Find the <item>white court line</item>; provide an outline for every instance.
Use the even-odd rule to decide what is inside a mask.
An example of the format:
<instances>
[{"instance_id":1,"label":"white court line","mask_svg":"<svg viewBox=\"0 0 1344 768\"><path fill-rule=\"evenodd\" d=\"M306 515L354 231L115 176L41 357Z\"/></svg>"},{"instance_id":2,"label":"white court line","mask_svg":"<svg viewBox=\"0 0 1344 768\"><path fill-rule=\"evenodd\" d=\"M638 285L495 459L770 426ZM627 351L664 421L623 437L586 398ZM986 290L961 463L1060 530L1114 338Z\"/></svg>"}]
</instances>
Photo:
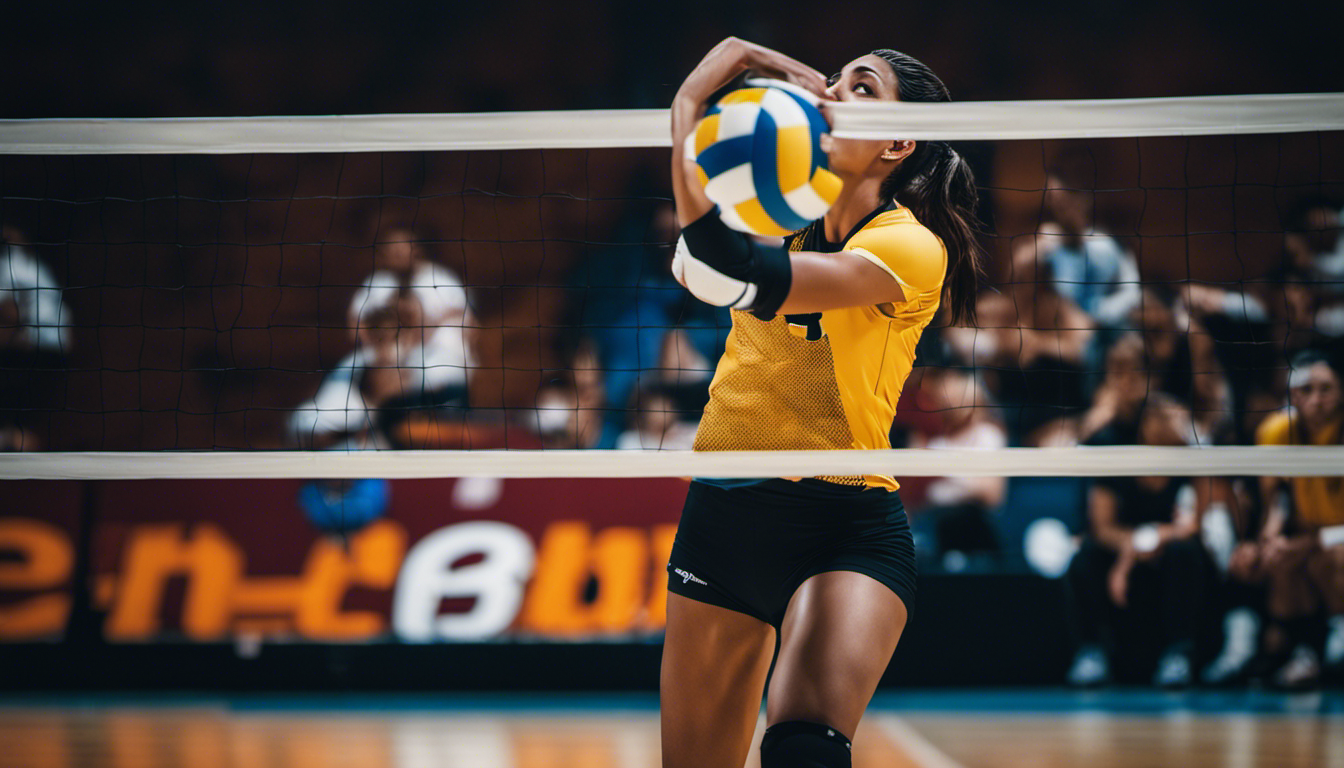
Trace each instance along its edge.
<instances>
[{"instance_id":1,"label":"white court line","mask_svg":"<svg viewBox=\"0 0 1344 768\"><path fill-rule=\"evenodd\" d=\"M890 739L908 755L920 768L966 768L962 764L953 759L940 750L900 717L890 715L877 718L878 724Z\"/></svg>"}]
</instances>

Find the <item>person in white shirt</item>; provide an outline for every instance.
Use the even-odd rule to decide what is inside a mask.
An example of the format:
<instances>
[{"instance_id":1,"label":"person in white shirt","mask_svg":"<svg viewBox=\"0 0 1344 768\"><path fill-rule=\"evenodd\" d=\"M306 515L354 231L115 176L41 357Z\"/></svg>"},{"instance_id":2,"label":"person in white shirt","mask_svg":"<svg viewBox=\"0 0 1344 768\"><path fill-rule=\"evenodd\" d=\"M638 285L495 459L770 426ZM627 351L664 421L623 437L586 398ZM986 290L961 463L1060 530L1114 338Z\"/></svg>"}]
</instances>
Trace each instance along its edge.
<instances>
[{"instance_id":1,"label":"person in white shirt","mask_svg":"<svg viewBox=\"0 0 1344 768\"><path fill-rule=\"evenodd\" d=\"M4 226L0 233L0 450L38 450L41 441L35 428L43 415L49 415L56 406L55 399L63 388L58 380L70 346L70 314L63 300L61 287L50 270L25 246L26 238L16 227Z\"/></svg>"},{"instance_id":2,"label":"person in white shirt","mask_svg":"<svg viewBox=\"0 0 1344 768\"><path fill-rule=\"evenodd\" d=\"M0 349L34 349L62 354L69 346L69 315L62 298L62 290L50 270L23 245L23 235L12 227L5 227L0 242Z\"/></svg>"},{"instance_id":3,"label":"person in white shirt","mask_svg":"<svg viewBox=\"0 0 1344 768\"><path fill-rule=\"evenodd\" d=\"M373 314L390 306L400 291L409 290L419 302L426 327L426 356L445 369L434 373L435 378L466 387L469 373L474 364L472 342L475 320L470 308L466 289L456 274L446 267L428 259L415 232L407 227L397 226L386 230L375 246L373 271L352 298L348 313L348 326L356 337Z\"/></svg>"},{"instance_id":4,"label":"person in white shirt","mask_svg":"<svg viewBox=\"0 0 1344 768\"><path fill-rule=\"evenodd\" d=\"M313 399L295 409L288 424L290 439L299 447L311 449L351 449L387 447L390 427L412 409L452 404L466 406L472 361L471 342L474 321L463 285L449 269L426 259L414 232L401 226L388 230L375 246L374 271L352 298L347 316L354 348L325 378Z\"/></svg>"}]
</instances>

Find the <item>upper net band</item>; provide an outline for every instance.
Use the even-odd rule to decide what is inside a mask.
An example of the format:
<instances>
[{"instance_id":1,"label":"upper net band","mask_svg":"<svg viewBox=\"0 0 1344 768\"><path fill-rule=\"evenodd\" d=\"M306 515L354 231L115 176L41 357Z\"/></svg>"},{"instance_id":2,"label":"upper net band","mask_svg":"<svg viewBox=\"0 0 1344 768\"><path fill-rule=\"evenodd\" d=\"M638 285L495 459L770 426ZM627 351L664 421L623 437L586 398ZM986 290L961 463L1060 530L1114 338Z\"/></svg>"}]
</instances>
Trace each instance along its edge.
<instances>
[{"instance_id":1,"label":"upper net band","mask_svg":"<svg viewBox=\"0 0 1344 768\"><path fill-rule=\"evenodd\" d=\"M298 117L0 120L0 154L213 154L558 149L669 147L670 123L666 109ZM1022 140L1293 133L1344 130L1344 93L1135 99L863 104L841 102L829 105L835 137L853 139Z\"/></svg>"}]
</instances>

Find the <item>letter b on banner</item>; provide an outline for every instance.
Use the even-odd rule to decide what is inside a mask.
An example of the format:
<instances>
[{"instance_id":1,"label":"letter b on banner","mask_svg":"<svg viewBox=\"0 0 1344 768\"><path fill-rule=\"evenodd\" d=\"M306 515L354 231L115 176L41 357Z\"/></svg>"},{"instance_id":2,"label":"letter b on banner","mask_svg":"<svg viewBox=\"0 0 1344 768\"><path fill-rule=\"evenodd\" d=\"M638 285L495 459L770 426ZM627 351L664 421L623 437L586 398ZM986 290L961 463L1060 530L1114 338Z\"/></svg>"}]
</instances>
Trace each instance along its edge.
<instances>
[{"instance_id":1,"label":"letter b on banner","mask_svg":"<svg viewBox=\"0 0 1344 768\"><path fill-rule=\"evenodd\" d=\"M398 578L393 611L393 628L400 638L414 642L427 642L435 640L478 640L495 636L509 627L517 615L523 599L523 591L534 565L534 547L529 537L515 526L500 522L478 521L449 526L434 532L417 543L407 556ZM439 606L447 598L475 598L474 605L466 612L439 615ZM482 555L481 561L453 568L454 563L471 555Z\"/></svg>"}]
</instances>

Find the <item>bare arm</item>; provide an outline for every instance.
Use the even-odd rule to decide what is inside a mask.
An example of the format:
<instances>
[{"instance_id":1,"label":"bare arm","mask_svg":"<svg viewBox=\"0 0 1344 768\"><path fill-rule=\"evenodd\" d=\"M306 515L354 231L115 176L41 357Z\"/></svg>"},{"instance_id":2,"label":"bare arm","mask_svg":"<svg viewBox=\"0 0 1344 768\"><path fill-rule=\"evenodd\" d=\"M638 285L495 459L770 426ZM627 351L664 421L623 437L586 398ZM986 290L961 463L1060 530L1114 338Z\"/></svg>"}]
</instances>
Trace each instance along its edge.
<instances>
[{"instance_id":1,"label":"bare arm","mask_svg":"<svg viewBox=\"0 0 1344 768\"><path fill-rule=\"evenodd\" d=\"M804 252L792 254L793 283L787 298L778 312L782 314L812 313L831 309L902 302L905 298L901 285L885 271L864 257L848 252L825 254Z\"/></svg>"}]
</instances>

